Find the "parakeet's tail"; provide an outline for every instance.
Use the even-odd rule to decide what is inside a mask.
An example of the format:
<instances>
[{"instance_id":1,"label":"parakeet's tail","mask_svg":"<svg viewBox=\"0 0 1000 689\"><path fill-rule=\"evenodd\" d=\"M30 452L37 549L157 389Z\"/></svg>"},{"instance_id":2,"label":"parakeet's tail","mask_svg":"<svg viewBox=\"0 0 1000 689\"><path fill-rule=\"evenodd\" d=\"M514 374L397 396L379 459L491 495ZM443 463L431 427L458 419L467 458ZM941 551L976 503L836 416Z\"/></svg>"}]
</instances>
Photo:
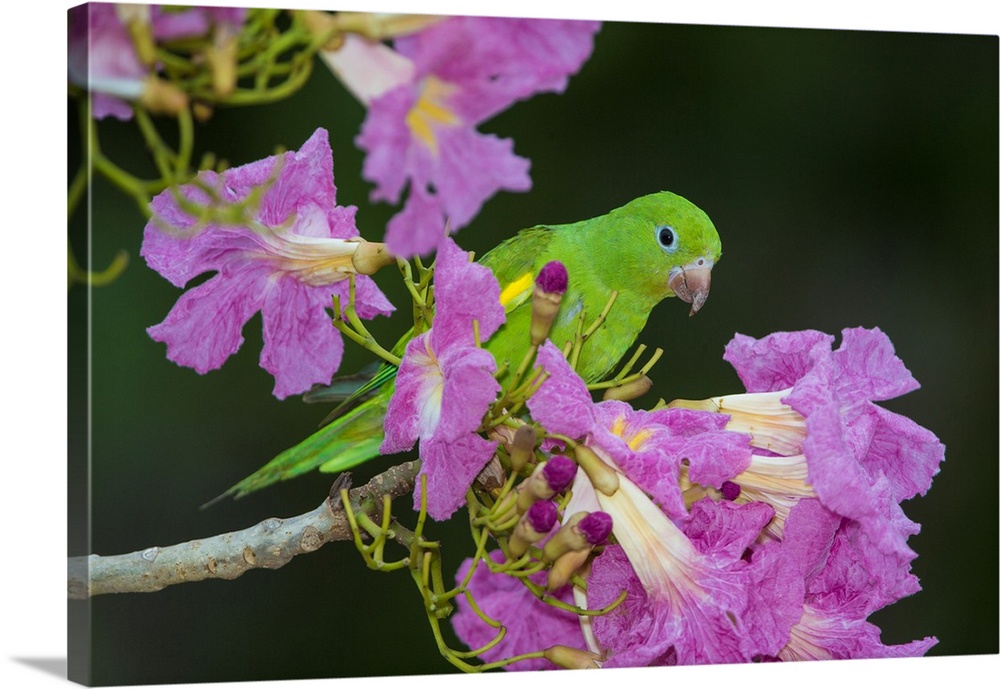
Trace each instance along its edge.
<instances>
[{"instance_id":1,"label":"parakeet's tail","mask_svg":"<svg viewBox=\"0 0 1000 689\"><path fill-rule=\"evenodd\" d=\"M378 456L384 433L383 426L391 391L386 391L368 400L334 420L297 445L284 451L258 470L203 506L207 507L227 497L239 498L274 483L294 477L316 469L331 473L343 471Z\"/></svg>"}]
</instances>

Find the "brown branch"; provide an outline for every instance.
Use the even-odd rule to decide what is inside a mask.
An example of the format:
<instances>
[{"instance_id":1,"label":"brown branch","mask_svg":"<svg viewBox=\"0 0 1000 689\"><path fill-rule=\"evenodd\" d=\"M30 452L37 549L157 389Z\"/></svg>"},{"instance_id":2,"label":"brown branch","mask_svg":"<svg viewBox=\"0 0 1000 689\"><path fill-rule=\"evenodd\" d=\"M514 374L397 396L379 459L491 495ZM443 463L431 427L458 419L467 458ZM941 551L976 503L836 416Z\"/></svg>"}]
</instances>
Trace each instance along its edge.
<instances>
[{"instance_id":1,"label":"brown branch","mask_svg":"<svg viewBox=\"0 0 1000 689\"><path fill-rule=\"evenodd\" d=\"M350 486L350 473L343 473L335 480L328 498L317 508L307 513L286 519L272 517L246 529L165 547L152 547L126 554L109 556L92 555L70 558L68 564L68 598L81 599L108 593L153 592L174 584L212 579L234 579L251 569L277 569L298 555L311 552L332 541L352 540L353 536L340 499L340 490ZM371 479L368 483L349 492L352 508L357 512L367 513L375 520L381 519L382 496L398 497L412 492L420 463L413 461L396 466Z\"/></svg>"}]
</instances>

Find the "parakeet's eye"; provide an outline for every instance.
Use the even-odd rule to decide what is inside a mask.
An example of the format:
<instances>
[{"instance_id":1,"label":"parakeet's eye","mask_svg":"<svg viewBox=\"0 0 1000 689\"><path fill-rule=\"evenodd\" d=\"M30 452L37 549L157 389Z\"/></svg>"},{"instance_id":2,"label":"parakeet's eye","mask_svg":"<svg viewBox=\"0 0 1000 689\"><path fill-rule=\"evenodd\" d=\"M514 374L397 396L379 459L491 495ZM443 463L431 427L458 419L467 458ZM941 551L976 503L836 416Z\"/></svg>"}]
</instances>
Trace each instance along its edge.
<instances>
[{"instance_id":1,"label":"parakeet's eye","mask_svg":"<svg viewBox=\"0 0 1000 689\"><path fill-rule=\"evenodd\" d=\"M663 225L655 228L657 240L662 249L672 253L677 249L678 243L676 232L671 226Z\"/></svg>"}]
</instances>

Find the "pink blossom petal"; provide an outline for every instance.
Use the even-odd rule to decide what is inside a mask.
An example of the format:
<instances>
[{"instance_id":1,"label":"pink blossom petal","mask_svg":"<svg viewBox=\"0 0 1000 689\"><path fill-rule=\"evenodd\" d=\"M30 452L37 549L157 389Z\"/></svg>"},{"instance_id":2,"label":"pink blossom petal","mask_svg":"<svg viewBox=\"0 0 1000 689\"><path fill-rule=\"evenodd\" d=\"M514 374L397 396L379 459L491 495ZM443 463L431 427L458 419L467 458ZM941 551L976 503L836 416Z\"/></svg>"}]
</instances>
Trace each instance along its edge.
<instances>
[{"instance_id":1,"label":"pink blossom petal","mask_svg":"<svg viewBox=\"0 0 1000 689\"><path fill-rule=\"evenodd\" d=\"M147 329L151 339L167 344L167 358L180 365L191 367L201 374L220 367L228 357L237 351L244 341L241 332L246 321L260 308L262 296L247 300L246 294L262 295L269 276L260 270L234 273L224 268L219 274L182 295L162 323Z\"/></svg>"},{"instance_id":2,"label":"pink blossom petal","mask_svg":"<svg viewBox=\"0 0 1000 689\"><path fill-rule=\"evenodd\" d=\"M127 30L118 17L114 4L91 3L71 8L69 12L68 53L68 78L71 83L94 92L92 116L98 119L110 116L123 120L131 120L132 110L129 104L116 96L123 96L122 90L132 90L136 98L141 92L141 80L150 72L139 60ZM115 84L114 94L102 93L102 85Z\"/></svg>"},{"instance_id":3,"label":"pink blossom petal","mask_svg":"<svg viewBox=\"0 0 1000 689\"><path fill-rule=\"evenodd\" d=\"M223 24L236 29L246 20L247 8L208 7L174 8L167 9L154 4L151 8L151 21L154 37L159 41L166 41L203 36L209 32L213 24Z\"/></svg>"},{"instance_id":4,"label":"pink blossom petal","mask_svg":"<svg viewBox=\"0 0 1000 689\"><path fill-rule=\"evenodd\" d=\"M804 578L810 578L816 574L826 562L836 533L842 522L842 517L825 508L818 499L807 498L799 501L790 511L785 524L782 545L784 553Z\"/></svg>"},{"instance_id":5,"label":"pink blossom petal","mask_svg":"<svg viewBox=\"0 0 1000 689\"><path fill-rule=\"evenodd\" d=\"M516 577L491 573L485 564L479 564L469 583L468 590L481 610L487 615L503 624L507 633L502 642L480 656L485 663L545 649L553 645L560 644L575 648L586 648L578 617L574 614L542 602ZM471 649L481 647L493 639L499 631L485 623L467 602L463 595L457 598L458 611L450 618L455 634ZM510 670L532 670L557 669L547 659L527 659L504 667ZM467 575L472 561L466 558L456 574L456 580L461 583ZM573 603L568 586L556 592L555 597L567 603ZM501 551L492 551L490 556L494 562L503 562L504 557ZM533 577L536 583L544 585L544 573Z\"/></svg>"},{"instance_id":6,"label":"pink blossom petal","mask_svg":"<svg viewBox=\"0 0 1000 689\"><path fill-rule=\"evenodd\" d=\"M790 512L785 524L782 542L774 541L754 550L746 571L750 592L749 604L743 619L747 629L745 650L750 657L762 656L777 657L780 650L788 644L791 628L801 620L806 592L806 581L822 569L828 558L835 533L843 519L826 509L815 499L802 499Z\"/></svg>"},{"instance_id":7,"label":"pink blossom petal","mask_svg":"<svg viewBox=\"0 0 1000 689\"><path fill-rule=\"evenodd\" d=\"M900 359L895 355L893 346L886 335L879 329L850 328L842 330L842 344L832 354L832 358L839 371L838 378L849 391L849 398L878 401L897 397L916 389L920 386ZM842 398L848 398L844 390L841 394Z\"/></svg>"},{"instance_id":8,"label":"pink blossom petal","mask_svg":"<svg viewBox=\"0 0 1000 689\"><path fill-rule=\"evenodd\" d=\"M792 628L792 642L778 655L782 660L817 660L908 657L920 657L937 643L937 638L930 637L900 645L886 646L881 642L879 628L863 619L851 618L836 614L829 615L814 611L807 604L801 621Z\"/></svg>"},{"instance_id":9,"label":"pink blossom petal","mask_svg":"<svg viewBox=\"0 0 1000 689\"><path fill-rule=\"evenodd\" d=\"M465 84L487 83L497 92L503 93L508 103L540 91L561 91L565 89L569 76L578 71L593 49L593 36L600 28L599 22L560 20L476 17L455 17L414 35L397 39L395 48L418 63L423 74L432 73L450 81ZM498 111L485 108L478 117L485 119Z\"/></svg>"},{"instance_id":10,"label":"pink blossom petal","mask_svg":"<svg viewBox=\"0 0 1000 689\"><path fill-rule=\"evenodd\" d=\"M385 240L389 249L394 255L407 257L417 255L425 255L436 249L445 236L445 222L439 198L428 193L420 186L413 186L402 210L393 216L387 225Z\"/></svg>"},{"instance_id":11,"label":"pink blossom petal","mask_svg":"<svg viewBox=\"0 0 1000 689\"><path fill-rule=\"evenodd\" d=\"M262 304L264 344L260 357L260 365L275 377L274 395L279 399L304 392L316 383L328 384L339 366L343 352L343 340L333 327L324 307L327 301L323 291L297 283L293 278L285 277L280 288L272 288L267 291Z\"/></svg>"},{"instance_id":12,"label":"pink blossom petal","mask_svg":"<svg viewBox=\"0 0 1000 689\"><path fill-rule=\"evenodd\" d=\"M725 348L724 360L733 365L748 392L764 392L781 390L790 387L811 368L815 349L816 353L830 352L834 337L821 332L808 330L796 332L778 332L758 340L738 333Z\"/></svg>"},{"instance_id":13,"label":"pink blossom petal","mask_svg":"<svg viewBox=\"0 0 1000 689\"><path fill-rule=\"evenodd\" d=\"M672 652L672 642L676 634L674 626L660 608L651 605L645 590L620 546L610 546L594 560L591 575L588 579L588 604L592 609L613 603L624 589L627 593L625 601L610 613L594 618L593 627L601 646L610 653L603 667L646 666L676 664L676 654Z\"/></svg>"},{"instance_id":14,"label":"pink blossom petal","mask_svg":"<svg viewBox=\"0 0 1000 689\"><path fill-rule=\"evenodd\" d=\"M862 618L921 589L918 582L910 570L910 564L917 555L911 551L897 552L887 549L879 541L879 534L866 524L847 520L839 529L831 545L830 553L821 572L809 579L808 588L814 607L851 613ZM880 497L892 506L886 510L893 513L891 528L905 537L917 532L917 526L905 517L899 507L893 502L885 484L880 484Z\"/></svg>"},{"instance_id":15,"label":"pink blossom petal","mask_svg":"<svg viewBox=\"0 0 1000 689\"><path fill-rule=\"evenodd\" d=\"M781 543L772 542L753 552L751 563L746 569L748 590L752 591L743 620L745 627L744 652L749 658L776 657L789 640L791 627L801 620L805 590L805 583L801 571L790 562L783 551Z\"/></svg>"},{"instance_id":16,"label":"pink blossom petal","mask_svg":"<svg viewBox=\"0 0 1000 689\"><path fill-rule=\"evenodd\" d=\"M624 588L628 593L625 603L606 615L595 617L593 623L594 632L600 644L609 653L604 668L658 665L689 664L710 664L747 661L742 651L740 633L730 616L731 585L715 574L698 577L695 585L701 589L701 595L689 597L683 592L673 601L651 598L640 582L620 546L609 546L594 562L588 584L588 604L594 608L610 604Z\"/></svg>"},{"instance_id":17,"label":"pink blossom petal","mask_svg":"<svg viewBox=\"0 0 1000 689\"><path fill-rule=\"evenodd\" d=\"M193 7L180 10L173 8L169 10L156 5L150 7L153 36L159 41L166 41L203 36L207 33L210 27L210 18L203 8Z\"/></svg>"},{"instance_id":18,"label":"pink blossom petal","mask_svg":"<svg viewBox=\"0 0 1000 689\"><path fill-rule=\"evenodd\" d=\"M594 428L595 422L592 398L584 382L569 365L561 351L548 340L539 348L536 358L536 365L549 375L532 397L527 401L527 405L534 419L548 431L574 438L580 438L586 435Z\"/></svg>"},{"instance_id":19,"label":"pink blossom petal","mask_svg":"<svg viewBox=\"0 0 1000 689\"><path fill-rule=\"evenodd\" d=\"M721 567L727 567L739 561L758 536L765 525L770 521L774 514L773 508L765 503L755 502L739 505L728 501L717 502L704 498L692 505L689 519L684 523L683 531L701 553Z\"/></svg>"},{"instance_id":20,"label":"pink blossom petal","mask_svg":"<svg viewBox=\"0 0 1000 689\"><path fill-rule=\"evenodd\" d=\"M633 410L625 402L605 401L593 406L596 421L592 434L592 442L604 450L617 467L651 495L669 516L682 519L687 513L680 491L679 478L681 462L688 463L690 480L696 483L717 488L741 472L751 463L749 436L722 430L727 420L723 415L684 409L668 409L651 412Z\"/></svg>"},{"instance_id":21,"label":"pink blossom petal","mask_svg":"<svg viewBox=\"0 0 1000 689\"><path fill-rule=\"evenodd\" d=\"M863 465L872 473L882 472L891 483L894 495L898 501L907 500L918 494L922 495L926 493L944 458L945 447L933 433L904 416L893 413L875 405L870 405L875 421L867 452L862 460Z\"/></svg>"},{"instance_id":22,"label":"pink blossom petal","mask_svg":"<svg viewBox=\"0 0 1000 689\"><path fill-rule=\"evenodd\" d=\"M532 187L528 172L531 162L513 153L513 140L479 133L471 129L457 127L443 130L439 136L440 155L437 159L430 179L438 191L445 214L450 220L453 231L467 225L478 213L484 203L500 191L527 191Z\"/></svg>"},{"instance_id":23,"label":"pink blossom petal","mask_svg":"<svg viewBox=\"0 0 1000 689\"><path fill-rule=\"evenodd\" d=\"M470 345L474 343L473 320L478 323L480 341L486 341L505 322L506 316L500 301L500 286L489 268L469 260L469 254L459 248L451 238L444 238L440 244L435 265L435 300L437 307L433 329L438 333L434 337L439 348L444 343Z\"/></svg>"},{"instance_id":24,"label":"pink blossom petal","mask_svg":"<svg viewBox=\"0 0 1000 689\"><path fill-rule=\"evenodd\" d=\"M815 411L808 419L808 434L802 445L807 459L809 482L824 505L835 512L869 524L879 518L867 489L871 480L854 460L841 433L840 416L835 408L825 407ZM893 549L906 548L898 539L891 539ZM888 536L889 532L882 530Z\"/></svg>"},{"instance_id":25,"label":"pink blossom petal","mask_svg":"<svg viewBox=\"0 0 1000 689\"><path fill-rule=\"evenodd\" d=\"M231 257L236 257L236 252L252 251L256 245L246 229L234 227L207 227L199 232L194 219L181 210L169 191L156 196L151 203L154 216L144 229L143 241L140 253L148 265L176 286L183 287L192 279L204 273L216 270ZM181 191L188 200L205 203L208 198L203 194L184 187ZM209 183L215 180L215 175L202 173L201 179Z\"/></svg>"},{"instance_id":26,"label":"pink blossom petal","mask_svg":"<svg viewBox=\"0 0 1000 689\"><path fill-rule=\"evenodd\" d=\"M421 439L420 446L421 468L414 494L414 509L420 509L422 492L419 476L426 476L427 500L427 514L439 521L447 520L465 501L466 493L473 481L494 453L497 443L486 440L475 434L468 434L448 443L435 438Z\"/></svg>"},{"instance_id":27,"label":"pink blossom petal","mask_svg":"<svg viewBox=\"0 0 1000 689\"><path fill-rule=\"evenodd\" d=\"M335 203L336 191L333 175L332 155L326 129L318 128L298 151L287 152L280 157L271 157L223 172L226 185L233 189L241 199L252 189L268 183L278 171L278 176L264 194L258 213L259 220L270 227L278 227L307 209L316 208L326 215L327 226L309 231L293 226L292 233L310 236L348 238L358 235L354 222L355 208L338 208Z\"/></svg>"},{"instance_id":28,"label":"pink blossom petal","mask_svg":"<svg viewBox=\"0 0 1000 689\"><path fill-rule=\"evenodd\" d=\"M651 422L664 426L672 436L683 437L694 437L708 432L725 430L728 420L725 415L683 408L666 408L647 413Z\"/></svg>"},{"instance_id":29,"label":"pink blossom petal","mask_svg":"<svg viewBox=\"0 0 1000 689\"><path fill-rule=\"evenodd\" d=\"M406 116L416 103L418 95L415 89L408 86L402 86L391 90L372 101L360 132L354 143L366 153L362 171L363 178L377 183L371 195L372 201L386 201L393 204L398 203L409 176L409 150L411 146L412 135L405 123Z\"/></svg>"},{"instance_id":30,"label":"pink blossom petal","mask_svg":"<svg viewBox=\"0 0 1000 689\"><path fill-rule=\"evenodd\" d=\"M615 526L614 535L642 586L643 596L638 596L630 606L627 601L613 624L609 616L594 620L594 631L601 646L610 652L607 666L631 665L642 659L683 664L734 662L743 661L740 618L748 603L742 560L732 567L723 566L710 552L704 553L627 477L619 475L619 489L612 495L596 493L602 509L613 518ZM588 602L592 608L606 605L617 596L627 575L617 571L618 582L601 573L601 562L613 549L609 548L593 562L592 576L588 580ZM741 522L742 527L757 527L754 519ZM636 634L624 634L630 626L636 630ZM614 643L608 636L609 632L618 639ZM673 646L672 658L665 653Z\"/></svg>"},{"instance_id":31,"label":"pink blossom petal","mask_svg":"<svg viewBox=\"0 0 1000 689\"><path fill-rule=\"evenodd\" d=\"M501 387L494 377L496 364L491 353L484 349L475 347L465 347L458 351L453 350L441 356L441 364L445 374L443 383L441 419L433 435L445 442L451 442L477 430L488 407L495 399Z\"/></svg>"},{"instance_id":32,"label":"pink blossom petal","mask_svg":"<svg viewBox=\"0 0 1000 689\"><path fill-rule=\"evenodd\" d=\"M887 551L869 536L870 530L857 522L843 519L820 505L817 500L802 500L791 512L788 518L782 543L767 547L769 553L776 545L788 568L800 572L807 586L799 620L791 627L789 643L775 655L784 660L899 657L921 655L937 641L932 637L897 646L886 646L881 643L878 628L864 620L869 614L919 590L919 585L909 569L913 554L901 554ZM916 531L894 503L897 530L907 535ZM883 500L892 501L887 482L883 480L875 487Z\"/></svg>"},{"instance_id":33,"label":"pink blossom petal","mask_svg":"<svg viewBox=\"0 0 1000 689\"><path fill-rule=\"evenodd\" d=\"M411 449L420 437L429 437L437 426L441 412L441 398L444 377L436 359L427 348L429 333L423 333L408 342L395 379L395 387L388 406L384 427L385 436L381 448L382 453L394 453Z\"/></svg>"},{"instance_id":34,"label":"pink blossom petal","mask_svg":"<svg viewBox=\"0 0 1000 689\"><path fill-rule=\"evenodd\" d=\"M98 120L110 117L123 121L131 120L133 113L131 106L124 100L102 93L94 92L92 95L92 116Z\"/></svg>"},{"instance_id":35,"label":"pink blossom petal","mask_svg":"<svg viewBox=\"0 0 1000 689\"><path fill-rule=\"evenodd\" d=\"M469 223L488 199L501 190L520 191L530 189L529 162L513 153L513 142L477 132L477 125L521 99L543 90L564 90L569 75L578 70L593 49L593 37L600 23L492 18L455 17L394 41L397 52L413 61L414 79L373 99L356 144L367 153L362 176L376 184L371 199L397 203L409 182L409 197L403 210L391 220L386 242L397 255L424 254L436 245L445 216L454 232ZM424 110L429 102L434 104L432 116ZM414 125L413 112L422 125Z\"/></svg>"}]
</instances>

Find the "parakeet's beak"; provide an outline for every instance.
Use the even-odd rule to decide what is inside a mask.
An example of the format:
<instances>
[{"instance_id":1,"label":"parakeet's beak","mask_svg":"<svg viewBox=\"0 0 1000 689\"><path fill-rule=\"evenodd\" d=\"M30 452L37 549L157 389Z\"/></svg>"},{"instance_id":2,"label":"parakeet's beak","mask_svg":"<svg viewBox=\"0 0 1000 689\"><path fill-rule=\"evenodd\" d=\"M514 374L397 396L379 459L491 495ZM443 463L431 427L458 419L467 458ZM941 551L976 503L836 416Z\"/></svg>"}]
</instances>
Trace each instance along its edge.
<instances>
[{"instance_id":1,"label":"parakeet's beak","mask_svg":"<svg viewBox=\"0 0 1000 689\"><path fill-rule=\"evenodd\" d=\"M692 305L689 315L693 315L701 309L708 297L710 287L712 262L703 258L700 258L684 266L671 269L668 280L668 286L680 299Z\"/></svg>"}]
</instances>

